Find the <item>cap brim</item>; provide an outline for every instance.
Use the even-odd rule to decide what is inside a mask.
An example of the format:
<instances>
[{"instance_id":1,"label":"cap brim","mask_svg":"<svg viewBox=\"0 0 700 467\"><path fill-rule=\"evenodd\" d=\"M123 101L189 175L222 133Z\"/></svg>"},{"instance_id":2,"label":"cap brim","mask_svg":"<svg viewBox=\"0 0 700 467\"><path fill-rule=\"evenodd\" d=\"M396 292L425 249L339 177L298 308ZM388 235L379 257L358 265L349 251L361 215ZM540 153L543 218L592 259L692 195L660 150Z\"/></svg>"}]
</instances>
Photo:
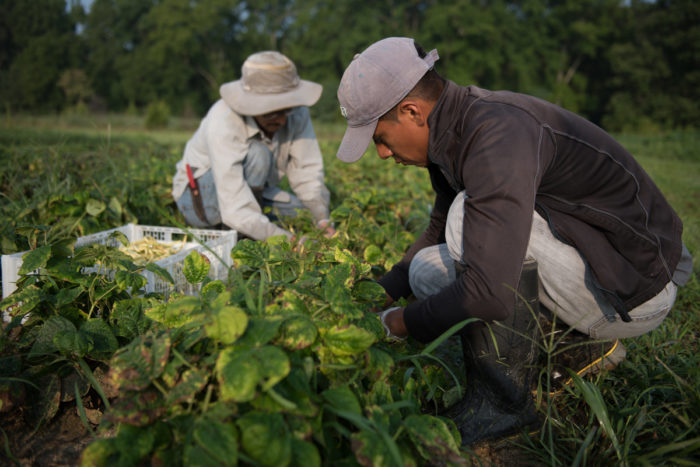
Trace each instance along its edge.
<instances>
[{"instance_id":1,"label":"cap brim","mask_svg":"<svg viewBox=\"0 0 700 467\"><path fill-rule=\"evenodd\" d=\"M366 125L357 127L348 127L344 135L336 155L341 161L349 163L357 161L363 156L367 149L376 129L377 121L374 121Z\"/></svg>"},{"instance_id":2,"label":"cap brim","mask_svg":"<svg viewBox=\"0 0 700 467\"><path fill-rule=\"evenodd\" d=\"M223 84L220 88L220 95L227 105L239 114L254 116L292 107L305 106L309 107L315 104L320 98L322 91L322 87L320 84L304 80L300 80L299 85L294 90L282 93L266 94L258 94L244 91L241 80L237 80Z\"/></svg>"}]
</instances>

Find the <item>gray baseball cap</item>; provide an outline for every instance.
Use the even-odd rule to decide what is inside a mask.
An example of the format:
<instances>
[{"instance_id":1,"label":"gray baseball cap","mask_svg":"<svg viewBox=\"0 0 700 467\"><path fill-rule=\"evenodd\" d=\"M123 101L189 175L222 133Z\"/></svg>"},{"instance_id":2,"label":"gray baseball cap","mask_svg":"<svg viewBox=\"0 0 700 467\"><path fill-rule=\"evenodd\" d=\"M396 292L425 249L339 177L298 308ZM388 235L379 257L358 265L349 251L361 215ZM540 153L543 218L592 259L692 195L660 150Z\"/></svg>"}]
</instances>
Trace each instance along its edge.
<instances>
[{"instance_id":1,"label":"gray baseball cap","mask_svg":"<svg viewBox=\"0 0 700 467\"><path fill-rule=\"evenodd\" d=\"M360 159L369 145L375 131L378 119L390 110L407 95L439 58L436 49L432 50L423 58L419 57L412 38L390 37L374 43L361 53L356 55L344 73L337 92L341 113L347 120L348 125L337 154L338 159L345 162L354 162Z\"/></svg>"}]
</instances>

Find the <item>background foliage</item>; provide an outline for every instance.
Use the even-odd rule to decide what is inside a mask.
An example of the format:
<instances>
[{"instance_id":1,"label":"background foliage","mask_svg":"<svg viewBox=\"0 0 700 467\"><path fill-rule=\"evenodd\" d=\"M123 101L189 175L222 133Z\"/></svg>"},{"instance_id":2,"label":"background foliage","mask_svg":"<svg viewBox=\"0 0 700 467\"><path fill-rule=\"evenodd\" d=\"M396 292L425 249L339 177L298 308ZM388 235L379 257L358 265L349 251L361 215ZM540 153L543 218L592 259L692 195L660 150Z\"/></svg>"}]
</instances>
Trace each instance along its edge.
<instances>
[{"instance_id":1,"label":"background foliage","mask_svg":"<svg viewBox=\"0 0 700 467\"><path fill-rule=\"evenodd\" d=\"M693 0L519 0L379 0L373 3L356 0L287 0L265 1L197 0L94 0L87 11L79 0L0 0L0 101L6 113L22 111L144 111L150 105L164 105L175 115L202 115L217 97L220 84L238 78L241 64L251 52L276 48L294 59L302 77L324 83L325 93L313 112L327 120L340 119L334 93L343 71L354 55L381 38L394 35L414 37L427 48L437 48L441 56L437 70L459 84L473 84L492 89L507 89L537 95L584 115L610 130L645 129L697 126L700 119L700 3Z\"/></svg>"}]
</instances>

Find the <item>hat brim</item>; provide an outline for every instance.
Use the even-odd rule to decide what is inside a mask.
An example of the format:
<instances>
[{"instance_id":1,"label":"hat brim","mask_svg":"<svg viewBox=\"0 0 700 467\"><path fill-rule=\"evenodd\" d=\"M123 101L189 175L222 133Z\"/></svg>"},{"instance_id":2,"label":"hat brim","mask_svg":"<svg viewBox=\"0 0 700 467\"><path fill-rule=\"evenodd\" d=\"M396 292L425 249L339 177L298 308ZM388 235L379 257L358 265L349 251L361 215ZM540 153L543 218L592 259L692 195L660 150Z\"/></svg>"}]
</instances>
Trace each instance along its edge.
<instances>
[{"instance_id":1,"label":"hat brim","mask_svg":"<svg viewBox=\"0 0 700 467\"><path fill-rule=\"evenodd\" d=\"M338 159L344 162L351 163L357 161L363 156L367 149L376 129L377 123L376 120L366 125L355 127L348 127L344 135L336 155Z\"/></svg>"},{"instance_id":2,"label":"hat brim","mask_svg":"<svg viewBox=\"0 0 700 467\"><path fill-rule=\"evenodd\" d=\"M283 109L301 106L312 107L319 99L322 92L322 85L309 81L301 80L296 88L288 92L268 94L261 94L244 91L241 80L237 80L221 85L220 94L225 103L236 112L242 115L256 116Z\"/></svg>"}]
</instances>

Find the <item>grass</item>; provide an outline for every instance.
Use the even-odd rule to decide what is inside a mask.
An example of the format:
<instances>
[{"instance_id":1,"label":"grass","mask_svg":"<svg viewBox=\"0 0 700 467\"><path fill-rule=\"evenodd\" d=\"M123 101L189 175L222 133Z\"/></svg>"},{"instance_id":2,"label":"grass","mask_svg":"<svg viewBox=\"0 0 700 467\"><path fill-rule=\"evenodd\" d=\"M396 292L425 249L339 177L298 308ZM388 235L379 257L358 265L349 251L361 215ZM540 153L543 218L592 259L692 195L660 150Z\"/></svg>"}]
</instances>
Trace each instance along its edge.
<instances>
[{"instance_id":1,"label":"grass","mask_svg":"<svg viewBox=\"0 0 700 467\"><path fill-rule=\"evenodd\" d=\"M630 465L698 465L700 461L700 353L697 345L700 329L700 286L697 275L700 246L700 131L684 131L651 135L619 134L619 140L638 158L684 221L684 240L694 257L694 274L689 284L680 290L675 307L659 328L645 335L624 341L628 358L613 371L579 380L560 395L545 401L550 414L540 432L513 441L527 462L549 465L625 464ZM197 121L176 121L163 131L146 131L138 118L121 116L81 117L6 117L0 124L0 175L3 254L24 249L44 235L61 235L77 224L80 235L133 221L166 225L179 218L169 195L171 178L185 142L197 126ZM354 192L370 189L377 180L389 180L415 197L416 212L409 220L417 225L427 222L431 190L424 172L380 162L372 150L359 164L345 165L334 158L344 127L318 124L317 129L326 164L326 177L333 196L333 207ZM103 203L103 211L91 209Z\"/></svg>"}]
</instances>

